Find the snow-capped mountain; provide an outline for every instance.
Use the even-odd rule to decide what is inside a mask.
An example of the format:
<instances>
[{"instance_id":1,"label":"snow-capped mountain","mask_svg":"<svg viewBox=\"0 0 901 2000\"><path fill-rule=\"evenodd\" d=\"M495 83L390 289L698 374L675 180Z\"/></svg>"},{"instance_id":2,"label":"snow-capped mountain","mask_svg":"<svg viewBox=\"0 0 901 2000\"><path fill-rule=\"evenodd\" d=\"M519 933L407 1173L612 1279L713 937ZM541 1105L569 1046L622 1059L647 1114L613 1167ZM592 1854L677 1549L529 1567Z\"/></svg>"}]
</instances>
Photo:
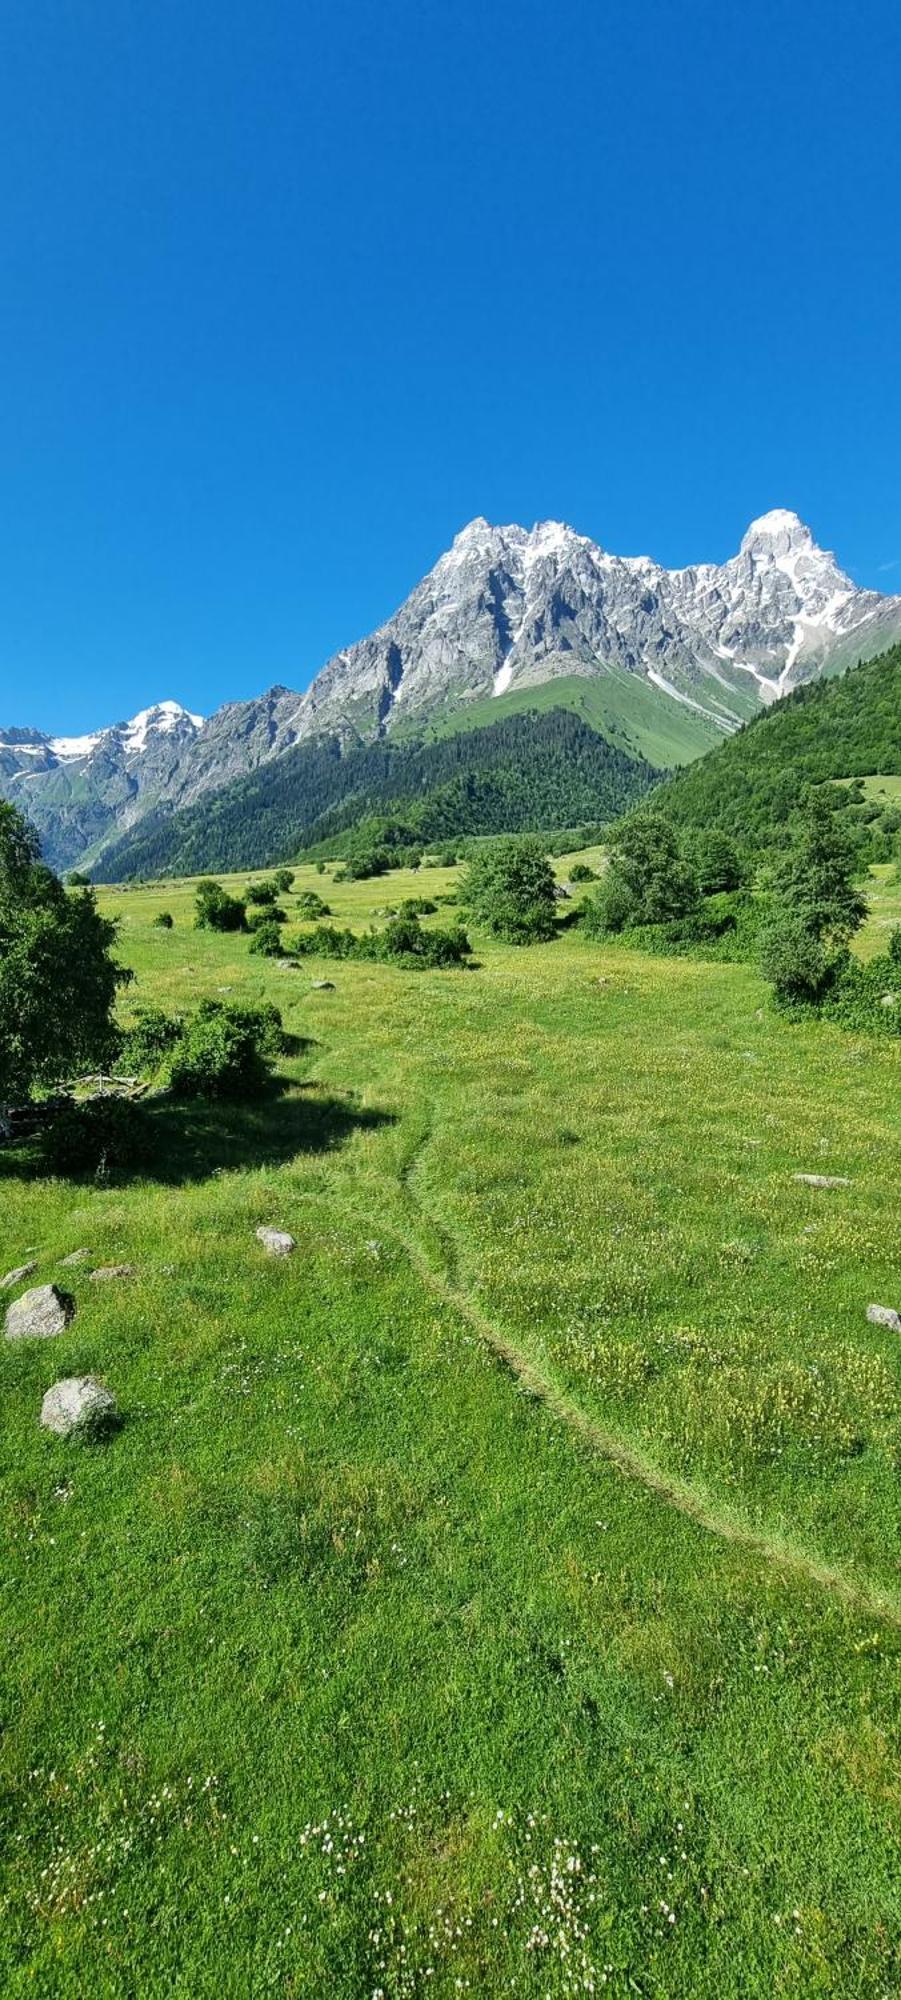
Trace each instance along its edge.
<instances>
[{"instance_id":1,"label":"snow-capped mountain","mask_svg":"<svg viewBox=\"0 0 901 2000\"><path fill-rule=\"evenodd\" d=\"M334 656L299 703L289 725L300 735L328 727L381 728L432 717L463 701L528 688L560 675L596 675L619 670L638 677L723 730L733 729L760 705L807 679L877 650L901 629L901 600L856 587L795 514L779 508L752 523L737 555L722 565L704 564L670 572L647 557L616 557L561 523L545 522L531 529L491 526L482 518L472 521L392 619L370 638Z\"/></svg>"},{"instance_id":2,"label":"snow-capped mountain","mask_svg":"<svg viewBox=\"0 0 901 2000\"><path fill-rule=\"evenodd\" d=\"M607 712L624 718L620 741L651 754L629 731L639 695L644 717L681 715L698 751L797 684L871 656L901 635L901 599L857 587L794 512L777 508L753 522L731 560L670 571L646 557L617 557L562 523L494 527L481 517L471 522L381 629L332 657L303 695L279 686L253 701L227 704L206 721L167 701L124 723L85 737L51 738L26 729L0 731L0 790L30 812L54 864L68 867L96 851L154 805L176 810L310 736L329 734L353 741L444 720L474 700L520 694L556 678L585 677L605 682Z\"/></svg>"},{"instance_id":3,"label":"snow-capped mountain","mask_svg":"<svg viewBox=\"0 0 901 2000\"><path fill-rule=\"evenodd\" d=\"M129 720L84 735L54 736L23 728L0 730L0 793L18 805L37 827L46 857L59 868L75 865L112 834L123 831L150 806L169 796L183 762L203 727L203 719L168 699L140 712Z\"/></svg>"}]
</instances>

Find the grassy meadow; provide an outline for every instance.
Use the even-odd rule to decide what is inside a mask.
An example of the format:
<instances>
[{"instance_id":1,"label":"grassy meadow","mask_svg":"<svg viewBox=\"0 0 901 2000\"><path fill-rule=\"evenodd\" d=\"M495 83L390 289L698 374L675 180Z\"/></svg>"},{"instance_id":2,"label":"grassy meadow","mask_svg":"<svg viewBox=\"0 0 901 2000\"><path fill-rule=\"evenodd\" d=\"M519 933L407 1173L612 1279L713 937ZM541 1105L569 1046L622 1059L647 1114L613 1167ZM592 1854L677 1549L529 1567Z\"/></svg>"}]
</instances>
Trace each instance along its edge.
<instances>
[{"instance_id":1,"label":"grassy meadow","mask_svg":"<svg viewBox=\"0 0 901 2000\"><path fill-rule=\"evenodd\" d=\"M154 1171L110 1188L42 1180L34 1163L0 1153L0 1270L36 1258L34 1282L65 1281L78 1315L58 1341L3 1344L0 1434L2 1677L0 1989L5 1997L344 2000L605 1994L660 2000L891 2000L899 1978L899 1337L865 1319L870 1300L901 1307L897 1165L901 1123L901 1045L779 1019L752 968L606 950L565 929L551 944L518 951L475 937L477 970L411 973L380 964L251 957L247 940L192 929L192 883L102 891L136 981L121 1002L188 1010L204 995L275 999L296 1042L277 1094L243 1107L158 1104ZM41 1395L60 1374L99 1373L119 1396L125 1423L104 1448L61 1444L38 1428ZM285 906L312 885L354 926L402 896L448 894L454 870L339 885L301 868ZM878 950L901 892L880 870L864 950ZM103 1286L59 1261L79 1247L135 1275ZM290 1229L299 1246L289 1261L268 1260L253 1236L261 1222ZM846 1177L832 1190L801 1185L798 1172Z\"/></svg>"}]
</instances>

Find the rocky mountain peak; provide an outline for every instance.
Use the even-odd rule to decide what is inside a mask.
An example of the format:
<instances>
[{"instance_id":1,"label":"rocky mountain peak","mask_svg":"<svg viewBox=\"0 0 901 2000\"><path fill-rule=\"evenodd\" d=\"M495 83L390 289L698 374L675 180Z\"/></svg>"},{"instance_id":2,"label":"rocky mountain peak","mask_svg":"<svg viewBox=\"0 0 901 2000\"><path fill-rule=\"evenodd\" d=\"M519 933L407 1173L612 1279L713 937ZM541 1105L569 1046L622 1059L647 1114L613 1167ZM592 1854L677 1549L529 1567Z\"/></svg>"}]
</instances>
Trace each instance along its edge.
<instances>
[{"instance_id":1,"label":"rocky mountain peak","mask_svg":"<svg viewBox=\"0 0 901 2000\"><path fill-rule=\"evenodd\" d=\"M794 511L777 508L769 511L750 524L742 540L740 553L760 556L766 559L803 550L816 550L817 546L809 528Z\"/></svg>"}]
</instances>

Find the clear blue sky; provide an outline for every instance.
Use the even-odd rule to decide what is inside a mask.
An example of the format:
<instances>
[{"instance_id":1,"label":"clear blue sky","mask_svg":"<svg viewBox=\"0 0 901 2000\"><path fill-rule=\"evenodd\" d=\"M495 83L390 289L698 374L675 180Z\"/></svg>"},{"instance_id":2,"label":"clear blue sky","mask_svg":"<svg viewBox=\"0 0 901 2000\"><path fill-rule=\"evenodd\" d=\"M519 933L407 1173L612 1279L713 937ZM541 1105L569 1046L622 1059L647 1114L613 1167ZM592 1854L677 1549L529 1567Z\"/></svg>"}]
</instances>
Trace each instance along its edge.
<instances>
[{"instance_id":1,"label":"clear blue sky","mask_svg":"<svg viewBox=\"0 0 901 2000\"><path fill-rule=\"evenodd\" d=\"M901 592L901 13L896 0L734 7L719 0L454 0L5 0L0 31L0 722L86 729L169 695L203 711L277 681L303 687L329 653L385 618L468 519L563 518L612 549L678 564L732 554L748 519L775 504L795 507L859 580Z\"/></svg>"}]
</instances>

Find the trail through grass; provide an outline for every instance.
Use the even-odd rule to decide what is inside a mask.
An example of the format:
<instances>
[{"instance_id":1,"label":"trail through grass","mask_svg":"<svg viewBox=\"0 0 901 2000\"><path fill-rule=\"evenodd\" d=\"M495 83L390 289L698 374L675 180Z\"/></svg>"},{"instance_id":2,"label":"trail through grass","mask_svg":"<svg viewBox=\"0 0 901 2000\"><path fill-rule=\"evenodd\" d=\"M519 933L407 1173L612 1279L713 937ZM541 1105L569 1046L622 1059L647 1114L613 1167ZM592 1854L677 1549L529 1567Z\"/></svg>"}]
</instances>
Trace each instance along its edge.
<instances>
[{"instance_id":1,"label":"trail through grass","mask_svg":"<svg viewBox=\"0 0 901 2000\"><path fill-rule=\"evenodd\" d=\"M40 1282L78 1245L137 1270L121 1287L92 1287L87 1264L65 1272L79 1312L60 1341L3 1349L0 1425L3 1637L0 1988L11 1995L335 1996L640 1994L668 2000L745 2000L775 1993L886 1997L898 1987L898 1339L864 1318L870 1298L897 1304L899 1053L892 1045L779 1022L751 970L601 953L570 933L524 954L480 942L478 972L416 975L366 963L287 970L189 926L190 885L105 894L140 982L126 1000L189 1008L203 992L275 998L303 1045L286 1063L282 1095L223 1113L158 1106L153 1174L109 1189L48 1182L0 1157L3 1269L34 1246ZM40 1395L57 1375L91 1370L114 1386L127 1420L106 1450L72 1450L38 1430ZM453 892L449 872L341 886L302 870L289 900L311 884L351 923L407 893ZM285 1265L266 1260L253 1235L260 1221L291 1229L299 1250ZM794 1182L796 1170L847 1174L849 1186L822 1193ZM151 928L160 907L176 917L171 934Z\"/></svg>"}]
</instances>

